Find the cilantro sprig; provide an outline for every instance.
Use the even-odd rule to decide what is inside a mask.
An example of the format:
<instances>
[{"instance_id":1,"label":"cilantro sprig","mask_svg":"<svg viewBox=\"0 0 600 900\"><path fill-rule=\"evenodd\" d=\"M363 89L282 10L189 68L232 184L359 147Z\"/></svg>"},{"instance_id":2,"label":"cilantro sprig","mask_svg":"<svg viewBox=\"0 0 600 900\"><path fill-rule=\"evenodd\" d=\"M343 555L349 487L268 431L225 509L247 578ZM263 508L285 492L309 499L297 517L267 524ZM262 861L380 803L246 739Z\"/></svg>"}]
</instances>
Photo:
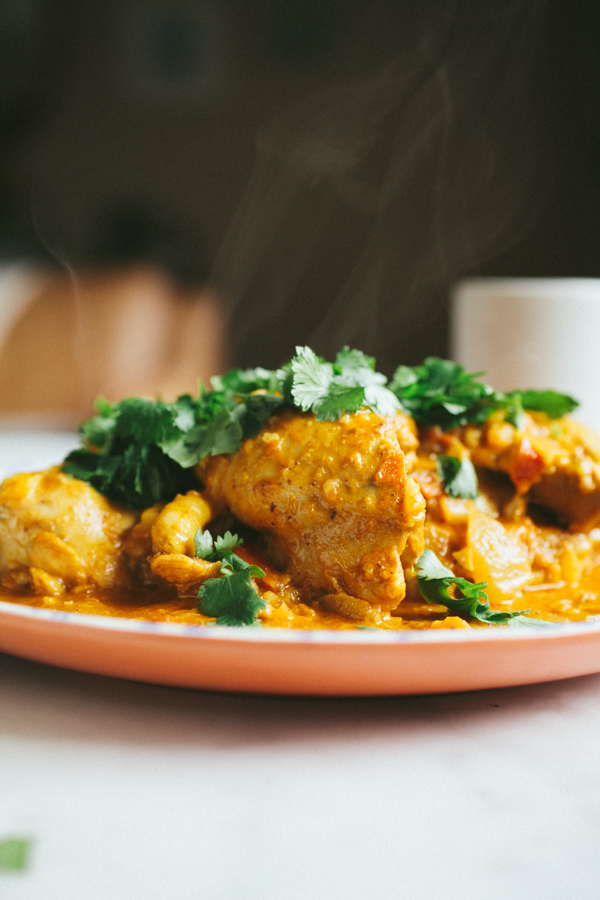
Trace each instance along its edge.
<instances>
[{"instance_id":1,"label":"cilantro sprig","mask_svg":"<svg viewBox=\"0 0 600 900\"><path fill-rule=\"evenodd\" d=\"M375 370L375 359L359 351L345 347L337 355L333 364L323 361L308 347L296 347L296 357L291 362L292 379L291 394L296 405L303 411L313 411L318 421L334 421L344 414L356 412L362 405L383 416L392 416L401 408L397 398L386 386L387 378Z\"/></svg>"},{"instance_id":2,"label":"cilantro sprig","mask_svg":"<svg viewBox=\"0 0 600 900\"><path fill-rule=\"evenodd\" d=\"M426 601L445 606L452 612L464 617L469 617L489 625L507 624L512 627L546 626L551 623L526 616L530 610L508 612L491 610L485 590L487 582L475 583L456 576L450 569L443 565L434 552L426 548L417 561L417 577L420 593ZM450 587L454 587L454 595L449 594Z\"/></svg>"},{"instance_id":3,"label":"cilantro sprig","mask_svg":"<svg viewBox=\"0 0 600 900\"><path fill-rule=\"evenodd\" d=\"M437 471L449 496L465 499L475 499L478 495L478 483L476 471L470 459L466 457L462 459L452 456L441 455L437 457L436 463Z\"/></svg>"},{"instance_id":4,"label":"cilantro sprig","mask_svg":"<svg viewBox=\"0 0 600 900\"><path fill-rule=\"evenodd\" d=\"M469 373L459 364L435 357L429 357L419 367L398 366L389 387L400 401L404 409L413 416L419 425L428 426L438 425L445 431L468 423L481 424L496 410L501 409L505 411L507 419L518 428L522 428L524 408L544 412L551 418L559 418L575 409L580 404L570 396L549 390L544 391L532 390L501 393L479 380L483 372Z\"/></svg>"},{"instance_id":5,"label":"cilantro sprig","mask_svg":"<svg viewBox=\"0 0 600 900\"><path fill-rule=\"evenodd\" d=\"M195 535L196 556L211 562L221 561L220 576L206 580L199 590L199 609L203 614L217 618L216 624L231 626L247 626L255 623L258 612L265 608L265 603L256 590L251 580L252 577L264 577L265 573L260 567L248 563L232 551L243 543L242 539L228 531L214 540L208 529L202 532L199 528Z\"/></svg>"}]
</instances>

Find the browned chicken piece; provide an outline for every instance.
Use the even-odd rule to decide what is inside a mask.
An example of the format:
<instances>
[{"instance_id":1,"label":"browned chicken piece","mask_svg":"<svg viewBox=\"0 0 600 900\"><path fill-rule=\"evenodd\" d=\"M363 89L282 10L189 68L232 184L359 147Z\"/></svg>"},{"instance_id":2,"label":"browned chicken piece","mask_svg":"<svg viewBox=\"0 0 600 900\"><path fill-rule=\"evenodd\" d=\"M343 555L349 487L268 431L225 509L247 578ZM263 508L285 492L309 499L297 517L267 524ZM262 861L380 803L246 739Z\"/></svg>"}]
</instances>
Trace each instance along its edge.
<instances>
[{"instance_id":1,"label":"browned chicken piece","mask_svg":"<svg viewBox=\"0 0 600 900\"><path fill-rule=\"evenodd\" d=\"M423 431L416 476L425 491L436 492L436 476L424 472L435 468L434 460L436 453L470 457L477 469L483 472L482 486L497 496L500 504L499 513L511 518L511 508L517 508L520 497L522 511L531 502L552 512L561 525L578 530L589 530L600 522L600 439L585 426L568 417L552 421L542 412L530 412L525 415L525 427L521 431L505 420L503 412L495 413L482 426L468 425L443 434L437 427ZM504 473L506 482L486 483L486 472Z\"/></svg>"},{"instance_id":2,"label":"browned chicken piece","mask_svg":"<svg viewBox=\"0 0 600 900\"><path fill-rule=\"evenodd\" d=\"M89 583L104 588L127 582L126 567L122 564L121 547L124 535L135 523L137 515L113 505L88 484L62 472L58 466L42 472L11 476L0 487L0 582L7 587L31 585L38 593L58 594L66 588Z\"/></svg>"},{"instance_id":3,"label":"browned chicken piece","mask_svg":"<svg viewBox=\"0 0 600 900\"><path fill-rule=\"evenodd\" d=\"M282 569L286 567L305 598L320 599L330 608L350 618L363 618L366 612L377 615L395 608L405 596L405 580L401 558L405 550L414 557L421 553L425 503L418 486L408 474L410 463L404 451L412 454L417 444L413 422L401 413L396 420L384 419L367 410L330 422L317 422L314 416L286 412L271 419L257 437L247 440L236 454L204 460L198 469L210 503L218 511L229 509L239 520L267 534L270 554Z\"/></svg>"}]
</instances>

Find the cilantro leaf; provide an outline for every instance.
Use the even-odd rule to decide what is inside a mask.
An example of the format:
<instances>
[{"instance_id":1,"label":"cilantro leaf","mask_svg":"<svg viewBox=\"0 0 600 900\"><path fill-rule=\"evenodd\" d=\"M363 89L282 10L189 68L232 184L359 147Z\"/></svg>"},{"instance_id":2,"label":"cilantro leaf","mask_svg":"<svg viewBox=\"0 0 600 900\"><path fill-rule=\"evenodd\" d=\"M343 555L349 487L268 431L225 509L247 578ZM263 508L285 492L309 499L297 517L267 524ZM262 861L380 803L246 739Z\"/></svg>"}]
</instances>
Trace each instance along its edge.
<instances>
[{"instance_id":1,"label":"cilantro leaf","mask_svg":"<svg viewBox=\"0 0 600 900\"><path fill-rule=\"evenodd\" d=\"M523 391L515 391L508 394L510 398L519 396L523 408L528 410L545 412L552 419L559 418L571 412L579 406L578 401L568 395L559 393L552 390L527 390Z\"/></svg>"},{"instance_id":2,"label":"cilantro leaf","mask_svg":"<svg viewBox=\"0 0 600 900\"><path fill-rule=\"evenodd\" d=\"M397 414L401 407L396 396L386 387L382 384L370 383L365 388L365 405L377 414L383 417L391 417Z\"/></svg>"},{"instance_id":3,"label":"cilantro leaf","mask_svg":"<svg viewBox=\"0 0 600 900\"><path fill-rule=\"evenodd\" d=\"M197 529L194 538L196 557L210 561L214 561L211 559L214 549L214 543L210 531L206 530Z\"/></svg>"},{"instance_id":4,"label":"cilantro leaf","mask_svg":"<svg viewBox=\"0 0 600 900\"><path fill-rule=\"evenodd\" d=\"M517 430L522 431L525 429L526 420L525 419L525 412L522 401L521 395L518 391L512 393L503 398L499 394L499 406L504 408L506 421L513 425Z\"/></svg>"},{"instance_id":5,"label":"cilantro leaf","mask_svg":"<svg viewBox=\"0 0 600 900\"><path fill-rule=\"evenodd\" d=\"M194 540L196 551L196 557L211 561L223 560L228 555L237 547L243 544L243 539L237 535L228 531L222 536L218 536L214 541L209 529L203 531L199 529L195 533Z\"/></svg>"},{"instance_id":6,"label":"cilantro leaf","mask_svg":"<svg viewBox=\"0 0 600 900\"><path fill-rule=\"evenodd\" d=\"M297 347L295 356L291 363L292 376L291 395L296 405L305 412L313 411L319 421L332 421L347 413L355 412L363 405L382 416L394 415L400 407L397 397L386 386L387 380L384 375L375 371L375 360L360 351L344 347L337 355L334 364L323 361L309 347Z\"/></svg>"},{"instance_id":7,"label":"cilantro leaf","mask_svg":"<svg viewBox=\"0 0 600 900\"><path fill-rule=\"evenodd\" d=\"M199 610L206 615L217 617L217 624L234 626L254 624L258 611L265 608L265 603L256 590L251 581L251 577L264 577L265 573L260 567L248 563L232 551L243 543L242 539L228 531L214 540L208 530L202 532L199 528L195 535L196 556L211 562L221 560L221 569L218 577L207 579L200 588L198 595L200 599Z\"/></svg>"},{"instance_id":8,"label":"cilantro leaf","mask_svg":"<svg viewBox=\"0 0 600 900\"><path fill-rule=\"evenodd\" d=\"M246 396L236 409L235 414L243 433L244 438L256 436L274 412L285 403L284 398L278 394L270 394L258 393Z\"/></svg>"},{"instance_id":9,"label":"cilantro leaf","mask_svg":"<svg viewBox=\"0 0 600 900\"><path fill-rule=\"evenodd\" d=\"M228 553L243 543L243 539L228 531L222 536L218 536L215 541L214 545L216 553Z\"/></svg>"},{"instance_id":10,"label":"cilantro leaf","mask_svg":"<svg viewBox=\"0 0 600 900\"><path fill-rule=\"evenodd\" d=\"M553 624L553 623L524 615L516 615L508 621L509 628L510 627L518 629L523 628L527 628L535 626L548 626Z\"/></svg>"},{"instance_id":11,"label":"cilantro leaf","mask_svg":"<svg viewBox=\"0 0 600 900\"><path fill-rule=\"evenodd\" d=\"M446 492L452 497L459 497L465 499L475 499L478 495L478 482L476 472L471 460L467 457L460 459L456 457L440 455L436 461L437 471L444 484Z\"/></svg>"},{"instance_id":12,"label":"cilantro leaf","mask_svg":"<svg viewBox=\"0 0 600 900\"><path fill-rule=\"evenodd\" d=\"M200 600L199 608L202 613L209 616L217 617L216 624L231 626L252 625L259 611L265 608L265 603L252 584L250 567L227 574L220 578L208 579L201 587L199 593Z\"/></svg>"},{"instance_id":13,"label":"cilantro leaf","mask_svg":"<svg viewBox=\"0 0 600 900\"><path fill-rule=\"evenodd\" d=\"M235 368L220 376L212 376L211 385L215 391L243 395L259 390L265 390L270 393L276 393L281 391L281 380L279 372L258 367L244 370Z\"/></svg>"},{"instance_id":14,"label":"cilantro leaf","mask_svg":"<svg viewBox=\"0 0 600 900\"><path fill-rule=\"evenodd\" d=\"M116 425L117 416L113 411L113 405L109 403L102 398L97 398L95 406L98 414L94 417L81 425L80 431L88 445L96 448L100 451L108 449L112 441Z\"/></svg>"},{"instance_id":15,"label":"cilantro leaf","mask_svg":"<svg viewBox=\"0 0 600 900\"><path fill-rule=\"evenodd\" d=\"M335 360L334 367L335 371L339 374L343 372L348 373L352 371L360 372L363 370L368 370L375 371L376 361L374 357L369 357L361 351L357 349L352 349L345 345L338 353Z\"/></svg>"},{"instance_id":16,"label":"cilantro leaf","mask_svg":"<svg viewBox=\"0 0 600 900\"><path fill-rule=\"evenodd\" d=\"M462 616L467 616L487 624L494 625L506 624L513 620L519 619L517 627L528 625L547 625L551 623L527 618L526 614L529 610L512 612L496 611L491 609L484 589L488 584L484 582L475 584L465 579L454 576L451 570L442 564L433 551L425 549L417 561L417 577L420 594L429 602L446 606L450 611ZM454 587L454 597L449 592L449 587Z\"/></svg>"},{"instance_id":17,"label":"cilantro leaf","mask_svg":"<svg viewBox=\"0 0 600 900\"><path fill-rule=\"evenodd\" d=\"M137 509L151 506L158 502L168 503L176 494L199 488L199 483L192 471L184 469L174 461L170 459L155 445L131 445L124 448L118 447L108 456L82 448L71 452L66 458L62 467L64 472L89 483L102 494L114 502L131 509Z\"/></svg>"},{"instance_id":18,"label":"cilantro leaf","mask_svg":"<svg viewBox=\"0 0 600 900\"><path fill-rule=\"evenodd\" d=\"M329 387L327 394L320 400L315 403L313 408L317 421L335 421L345 414L356 412L363 404L365 397L365 389L360 387L342 385L332 381Z\"/></svg>"},{"instance_id":19,"label":"cilantro leaf","mask_svg":"<svg viewBox=\"0 0 600 900\"><path fill-rule=\"evenodd\" d=\"M404 389L417 382L418 376L415 369L401 364L396 370L391 384L390 389L396 393Z\"/></svg>"},{"instance_id":20,"label":"cilantro leaf","mask_svg":"<svg viewBox=\"0 0 600 900\"><path fill-rule=\"evenodd\" d=\"M399 366L394 374L390 387L406 411L412 415L419 425L428 426L437 425L445 431L468 423L481 424L497 409L505 410L507 420L521 430L524 424L524 409L544 411L551 418L559 418L576 408L578 404L572 397L552 391L515 391L505 394L498 392L479 380L483 372L469 373L459 364L435 357L429 357L418 367Z\"/></svg>"},{"instance_id":21,"label":"cilantro leaf","mask_svg":"<svg viewBox=\"0 0 600 900\"><path fill-rule=\"evenodd\" d=\"M309 411L314 404L318 404L326 396L333 377L333 366L319 358L309 347L296 347L296 355L292 361L293 381L291 391L293 399L300 409L305 412Z\"/></svg>"},{"instance_id":22,"label":"cilantro leaf","mask_svg":"<svg viewBox=\"0 0 600 900\"><path fill-rule=\"evenodd\" d=\"M445 430L467 423L484 421L493 410L497 396L492 388L476 380L483 373L467 373L463 367L451 361L429 356L421 366L413 367L411 376L409 367L402 366L397 369L393 377L390 387L400 401L405 410L411 414L420 425L438 425Z\"/></svg>"},{"instance_id":23,"label":"cilantro leaf","mask_svg":"<svg viewBox=\"0 0 600 900\"><path fill-rule=\"evenodd\" d=\"M397 397L386 387L387 379L383 374L375 371L375 358L367 356L360 351L351 349L346 346L338 353L333 367L336 378L332 385L342 385L364 389L364 400L360 402L382 417L395 415L400 407Z\"/></svg>"}]
</instances>

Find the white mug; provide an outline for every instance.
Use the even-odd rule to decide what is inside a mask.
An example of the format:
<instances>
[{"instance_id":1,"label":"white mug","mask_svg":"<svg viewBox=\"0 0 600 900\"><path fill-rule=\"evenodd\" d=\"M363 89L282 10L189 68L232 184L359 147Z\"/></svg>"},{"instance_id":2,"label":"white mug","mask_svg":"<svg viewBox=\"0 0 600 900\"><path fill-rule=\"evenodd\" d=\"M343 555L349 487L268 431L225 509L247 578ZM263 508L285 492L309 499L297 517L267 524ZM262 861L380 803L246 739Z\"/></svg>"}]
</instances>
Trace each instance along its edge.
<instances>
[{"instance_id":1,"label":"white mug","mask_svg":"<svg viewBox=\"0 0 600 900\"><path fill-rule=\"evenodd\" d=\"M451 297L451 357L470 371L486 370L484 380L498 390L505 391L521 388L552 389L572 395L581 405L573 415L600 433L600 278L479 278L463 280L454 287Z\"/></svg>"}]
</instances>

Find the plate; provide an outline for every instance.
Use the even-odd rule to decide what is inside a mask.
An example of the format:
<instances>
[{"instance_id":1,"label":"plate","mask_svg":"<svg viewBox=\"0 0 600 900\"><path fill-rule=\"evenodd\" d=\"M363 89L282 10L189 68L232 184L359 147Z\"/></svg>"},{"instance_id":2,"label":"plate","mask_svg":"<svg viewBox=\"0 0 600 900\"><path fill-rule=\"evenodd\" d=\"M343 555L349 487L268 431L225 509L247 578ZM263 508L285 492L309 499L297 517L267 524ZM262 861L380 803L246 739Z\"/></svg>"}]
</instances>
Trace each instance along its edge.
<instances>
[{"instance_id":1,"label":"plate","mask_svg":"<svg viewBox=\"0 0 600 900\"><path fill-rule=\"evenodd\" d=\"M579 676L600 671L600 623L579 623L518 631L497 627L450 631L309 631L181 625L44 610L0 601L0 651L25 658L85 672L189 688L280 694L345 696L439 693L496 688ZM6 473L44 467L59 461L78 442L74 435L39 432L0 434L0 468Z\"/></svg>"},{"instance_id":2,"label":"plate","mask_svg":"<svg viewBox=\"0 0 600 900\"><path fill-rule=\"evenodd\" d=\"M30 608L0 601L0 651L71 669L134 680L189 688L278 694L350 696L439 693L487 689L568 678L600 671L600 626L596 623L570 624L520 631L496 627L442 632L296 630L182 625L113 618Z\"/></svg>"}]
</instances>

